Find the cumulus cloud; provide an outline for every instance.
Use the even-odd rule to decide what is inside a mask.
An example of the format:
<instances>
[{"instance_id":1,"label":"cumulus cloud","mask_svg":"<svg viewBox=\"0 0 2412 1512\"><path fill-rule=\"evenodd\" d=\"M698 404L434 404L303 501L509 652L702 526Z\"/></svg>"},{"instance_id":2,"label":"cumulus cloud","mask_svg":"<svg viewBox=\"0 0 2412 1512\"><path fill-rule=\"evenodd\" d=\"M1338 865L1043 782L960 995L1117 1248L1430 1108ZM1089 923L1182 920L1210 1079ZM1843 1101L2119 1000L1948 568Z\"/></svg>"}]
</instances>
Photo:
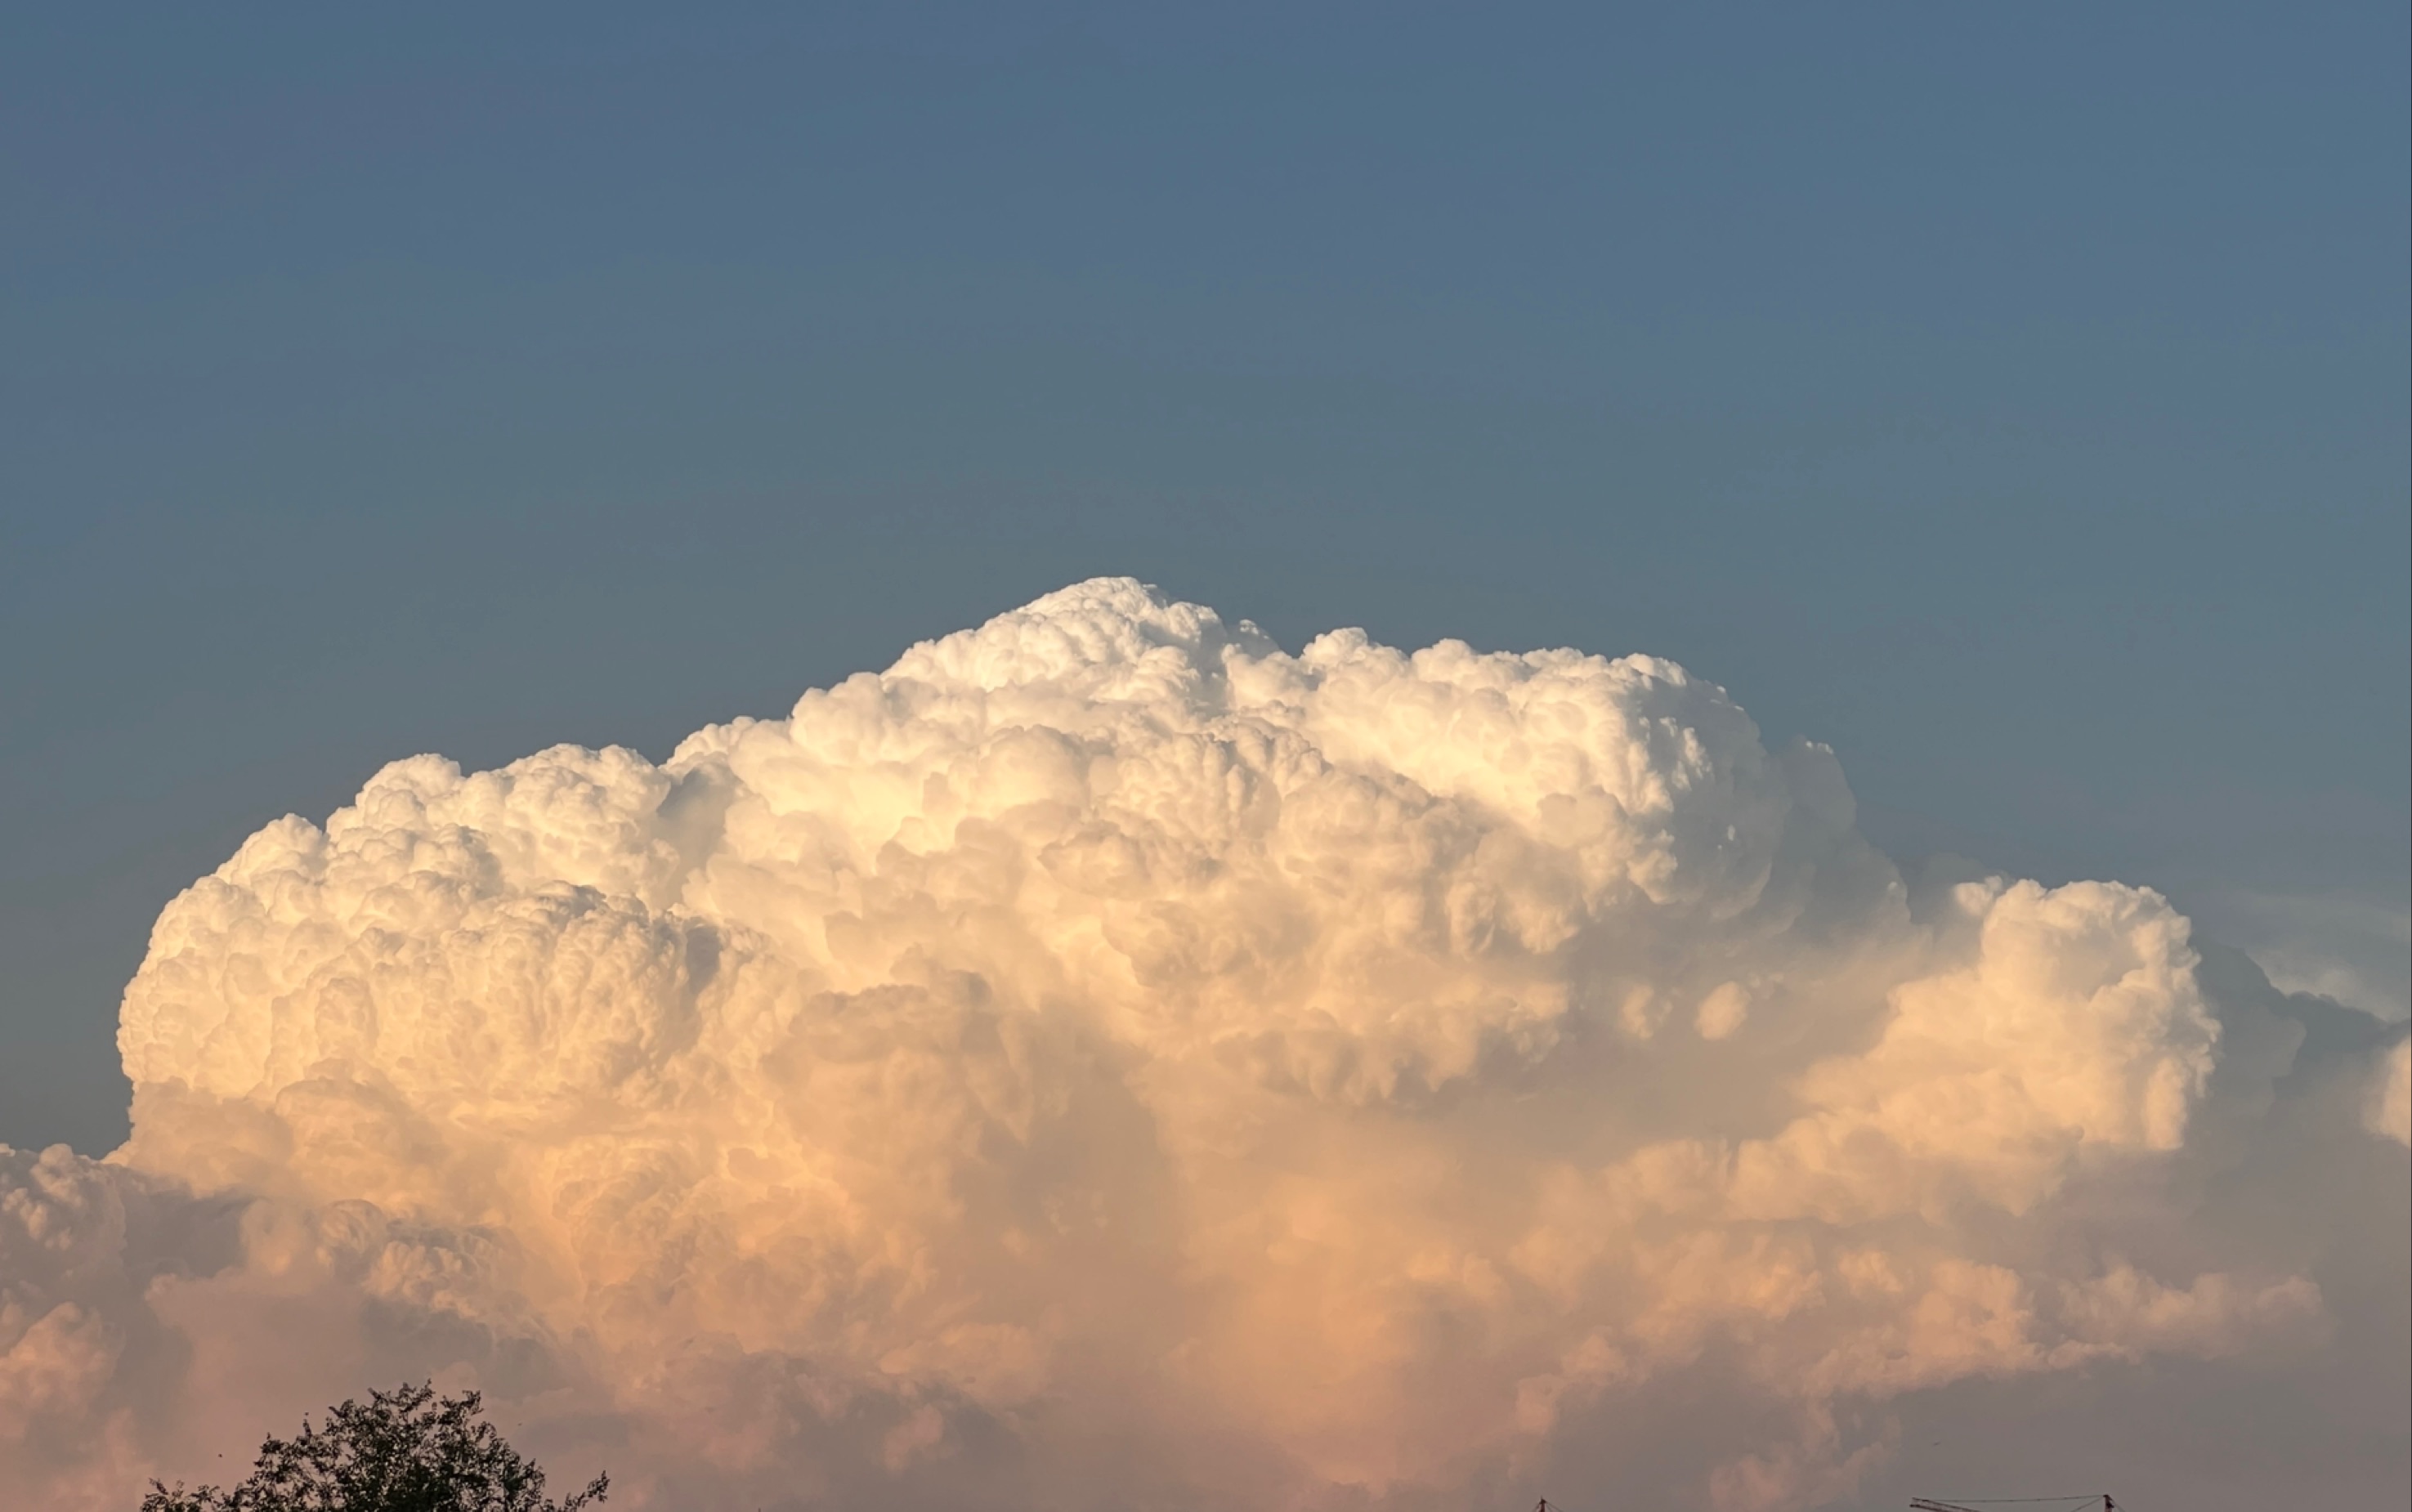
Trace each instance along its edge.
<instances>
[{"instance_id":1,"label":"cumulus cloud","mask_svg":"<svg viewBox=\"0 0 2412 1512\"><path fill-rule=\"evenodd\" d=\"M110 1159L0 1152L0 1501L69 1508L122 1505L144 1476L208 1474L217 1454L320 1402L412 1373L485 1388L532 1446L576 1468L605 1461L628 1505L1419 1506L1470 1486L1521 1486L1680 1382L1735 1427L1636 1447L1631 1466L1698 1505L1784 1509L1843 1496L1891 1451L1890 1403L1956 1383L2302 1348L2331 1319L2304 1255L2225 1241L2187 1216L2209 1172L2249 1163L2293 1109L2405 1140L2405 1047L2357 1046L2354 1074L2305 1079L2286 1010L2215 1002L2186 920L2149 888L1978 878L1916 889L1860 839L1834 756L1808 743L1772 753L1725 693L1654 658L1393 649L1342 630L1287 654L1248 624L1112 579L1078 585L801 699L789 718L706 727L661 763L563 746L483 773L427 756L390 765L326 824L273 823L163 912L121 1016L134 1136Z\"/></svg>"}]
</instances>

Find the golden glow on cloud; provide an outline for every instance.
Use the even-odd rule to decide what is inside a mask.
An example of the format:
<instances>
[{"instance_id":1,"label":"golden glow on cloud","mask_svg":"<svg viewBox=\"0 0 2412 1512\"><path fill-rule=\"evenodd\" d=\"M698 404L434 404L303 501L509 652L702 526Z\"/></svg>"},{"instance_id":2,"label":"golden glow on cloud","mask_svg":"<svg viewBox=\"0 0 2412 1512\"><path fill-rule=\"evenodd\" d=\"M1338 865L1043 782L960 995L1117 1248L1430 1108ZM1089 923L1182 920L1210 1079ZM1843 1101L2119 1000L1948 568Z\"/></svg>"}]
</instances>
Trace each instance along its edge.
<instances>
[{"instance_id":1,"label":"golden glow on cloud","mask_svg":"<svg viewBox=\"0 0 2412 1512\"><path fill-rule=\"evenodd\" d=\"M2223 1356L2317 1334L2320 1289L2282 1268L2236 1272L2141 1235L2185 1227L2165 1192L2228 1053L2184 919L2150 889L1984 879L1918 899L1862 840L1835 758L1816 745L1772 753L1724 693L1655 659L1392 650L1344 630L1297 653L1125 580L1083 583L802 699L790 718L707 727L662 764L564 746L476 775L432 756L392 764L325 825L279 820L165 910L122 1013L136 1129L110 1161L0 1152L0 1502L97 1509L311 1405L411 1372L482 1386L539 1433L611 1463L616 1508L894 1492L917 1505L1048 1505L1294 1506L1459 1484L1680 1375L1751 1404L1747 1442L1668 1446L1704 1504L1776 1509L1843 1494L1889 1445L1850 1415L1934 1386L2147 1356ZM2368 1121L2405 1140L2405 1050L2396 1044ZM2264 1099L2284 1061L2231 1062Z\"/></svg>"}]
</instances>

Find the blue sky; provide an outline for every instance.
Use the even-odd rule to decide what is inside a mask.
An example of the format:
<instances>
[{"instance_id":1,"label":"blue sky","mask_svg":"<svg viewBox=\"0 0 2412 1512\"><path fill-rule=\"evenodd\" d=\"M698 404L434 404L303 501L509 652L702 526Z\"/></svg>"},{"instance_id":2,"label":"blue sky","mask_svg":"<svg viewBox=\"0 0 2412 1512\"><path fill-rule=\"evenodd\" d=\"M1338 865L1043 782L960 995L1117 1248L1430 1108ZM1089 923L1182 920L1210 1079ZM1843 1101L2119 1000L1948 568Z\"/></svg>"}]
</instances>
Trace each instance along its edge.
<instances>
[{"instance_id":1,"label":"blue sky","mask_svg":"<svg viewBox=\"0 0 2412 1512\"><path fill-rule=\"evenodd\" d=\"M2405 11L2400 5L1939 7L417 7L370 12L11 8L0 66L0 1140L107 1148L125 1126L111 1038L117 998L161 903L279 813L323 816L386 759L426 749L489 765L561 740L666 749L706 720L784 711L797 694L1079 577L1125 571L1298 640L1344 623L1390 639L1660 653L1730 688L1769 734L1835 744L1877 839L1905 858L1946 849L2043 878L2100 874L2162 886L2217 932L2382 998L2404 975L2412 471Z\"/></svg>"}]
</instances>

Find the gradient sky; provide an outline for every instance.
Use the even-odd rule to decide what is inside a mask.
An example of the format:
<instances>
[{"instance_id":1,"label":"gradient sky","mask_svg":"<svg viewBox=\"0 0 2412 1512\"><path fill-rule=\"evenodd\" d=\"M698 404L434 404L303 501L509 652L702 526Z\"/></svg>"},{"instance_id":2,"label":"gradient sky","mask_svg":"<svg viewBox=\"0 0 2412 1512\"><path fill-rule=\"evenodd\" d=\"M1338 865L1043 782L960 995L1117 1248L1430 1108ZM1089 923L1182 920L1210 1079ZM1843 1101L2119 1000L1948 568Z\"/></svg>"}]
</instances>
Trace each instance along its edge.
<instances>
[{"instance_id":1,"label":"gradient sky","mask_svg":"<svg viewBox=\"0 0 2412 1512\"><path fill-rule=\"evenodd\" d=\"M1297 640L1351 623L1390 641L1654 651L1728 687L1769 734L1835 744L1876 840L1905 857L1951 849L2028 875L2148 882L2290 976L2404 1011L2411 462L2406 11L2362 6L1700 7L1664 19L1588 7L1077 7L543 8L8 10L0 53L0 1140L104 1151L125 1133L116 1001L161 904L279 813L324 816L388 758L428 749L484 766L561 740L666 749L705 721L785 711L798 694L1080 577L1127 572Z\"/></svg>"}]
</instances>

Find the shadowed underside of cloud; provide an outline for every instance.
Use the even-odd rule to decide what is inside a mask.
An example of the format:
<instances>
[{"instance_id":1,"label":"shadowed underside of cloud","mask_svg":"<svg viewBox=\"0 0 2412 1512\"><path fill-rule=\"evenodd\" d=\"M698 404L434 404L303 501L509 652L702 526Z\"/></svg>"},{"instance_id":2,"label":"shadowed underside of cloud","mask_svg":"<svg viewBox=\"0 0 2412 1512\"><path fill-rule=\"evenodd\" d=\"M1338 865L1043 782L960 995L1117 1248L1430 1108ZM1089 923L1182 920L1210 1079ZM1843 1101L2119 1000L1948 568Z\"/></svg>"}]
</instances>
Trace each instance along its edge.
<instances>
[{"instance_id":1,"label":"shadowed underside of cloud","mask_svg":"<svg viewBox=\"0 0 2412 1512\"><path fill-rule=\"evenodd\" d=\"M476 775L432 756L392 764L323 827L282 819L164 911L122 1013L135 1134L107 1161L0 1150L0 1503L123 1507L150 1475L190 1475L323 1401L411 1374L485 1388L516 1437L613 1474L616 1506L1426 1507L1562 1471L1735 1512L1832 1501L1885 1461L1911 1394L2134 1361L2275 1358L2323 1348L2334 1324L2320 1269L2365 1215L2340 1202L2301 1211L2283 1239L2259 1219L2302 1162L2404 1181L2408 1054L2396 1029L2209 968L2182 917L2148 888L1981 879L1914 889L1860 838L1835 759L1811 744L1772 754L1723 691L1650 658L1392 650L1344 630L1287 655L1253 629L1118 579L1081 584L801 700L790 718L707 727L663 763L564 746Z\"/></svg>"}]
</instances>

